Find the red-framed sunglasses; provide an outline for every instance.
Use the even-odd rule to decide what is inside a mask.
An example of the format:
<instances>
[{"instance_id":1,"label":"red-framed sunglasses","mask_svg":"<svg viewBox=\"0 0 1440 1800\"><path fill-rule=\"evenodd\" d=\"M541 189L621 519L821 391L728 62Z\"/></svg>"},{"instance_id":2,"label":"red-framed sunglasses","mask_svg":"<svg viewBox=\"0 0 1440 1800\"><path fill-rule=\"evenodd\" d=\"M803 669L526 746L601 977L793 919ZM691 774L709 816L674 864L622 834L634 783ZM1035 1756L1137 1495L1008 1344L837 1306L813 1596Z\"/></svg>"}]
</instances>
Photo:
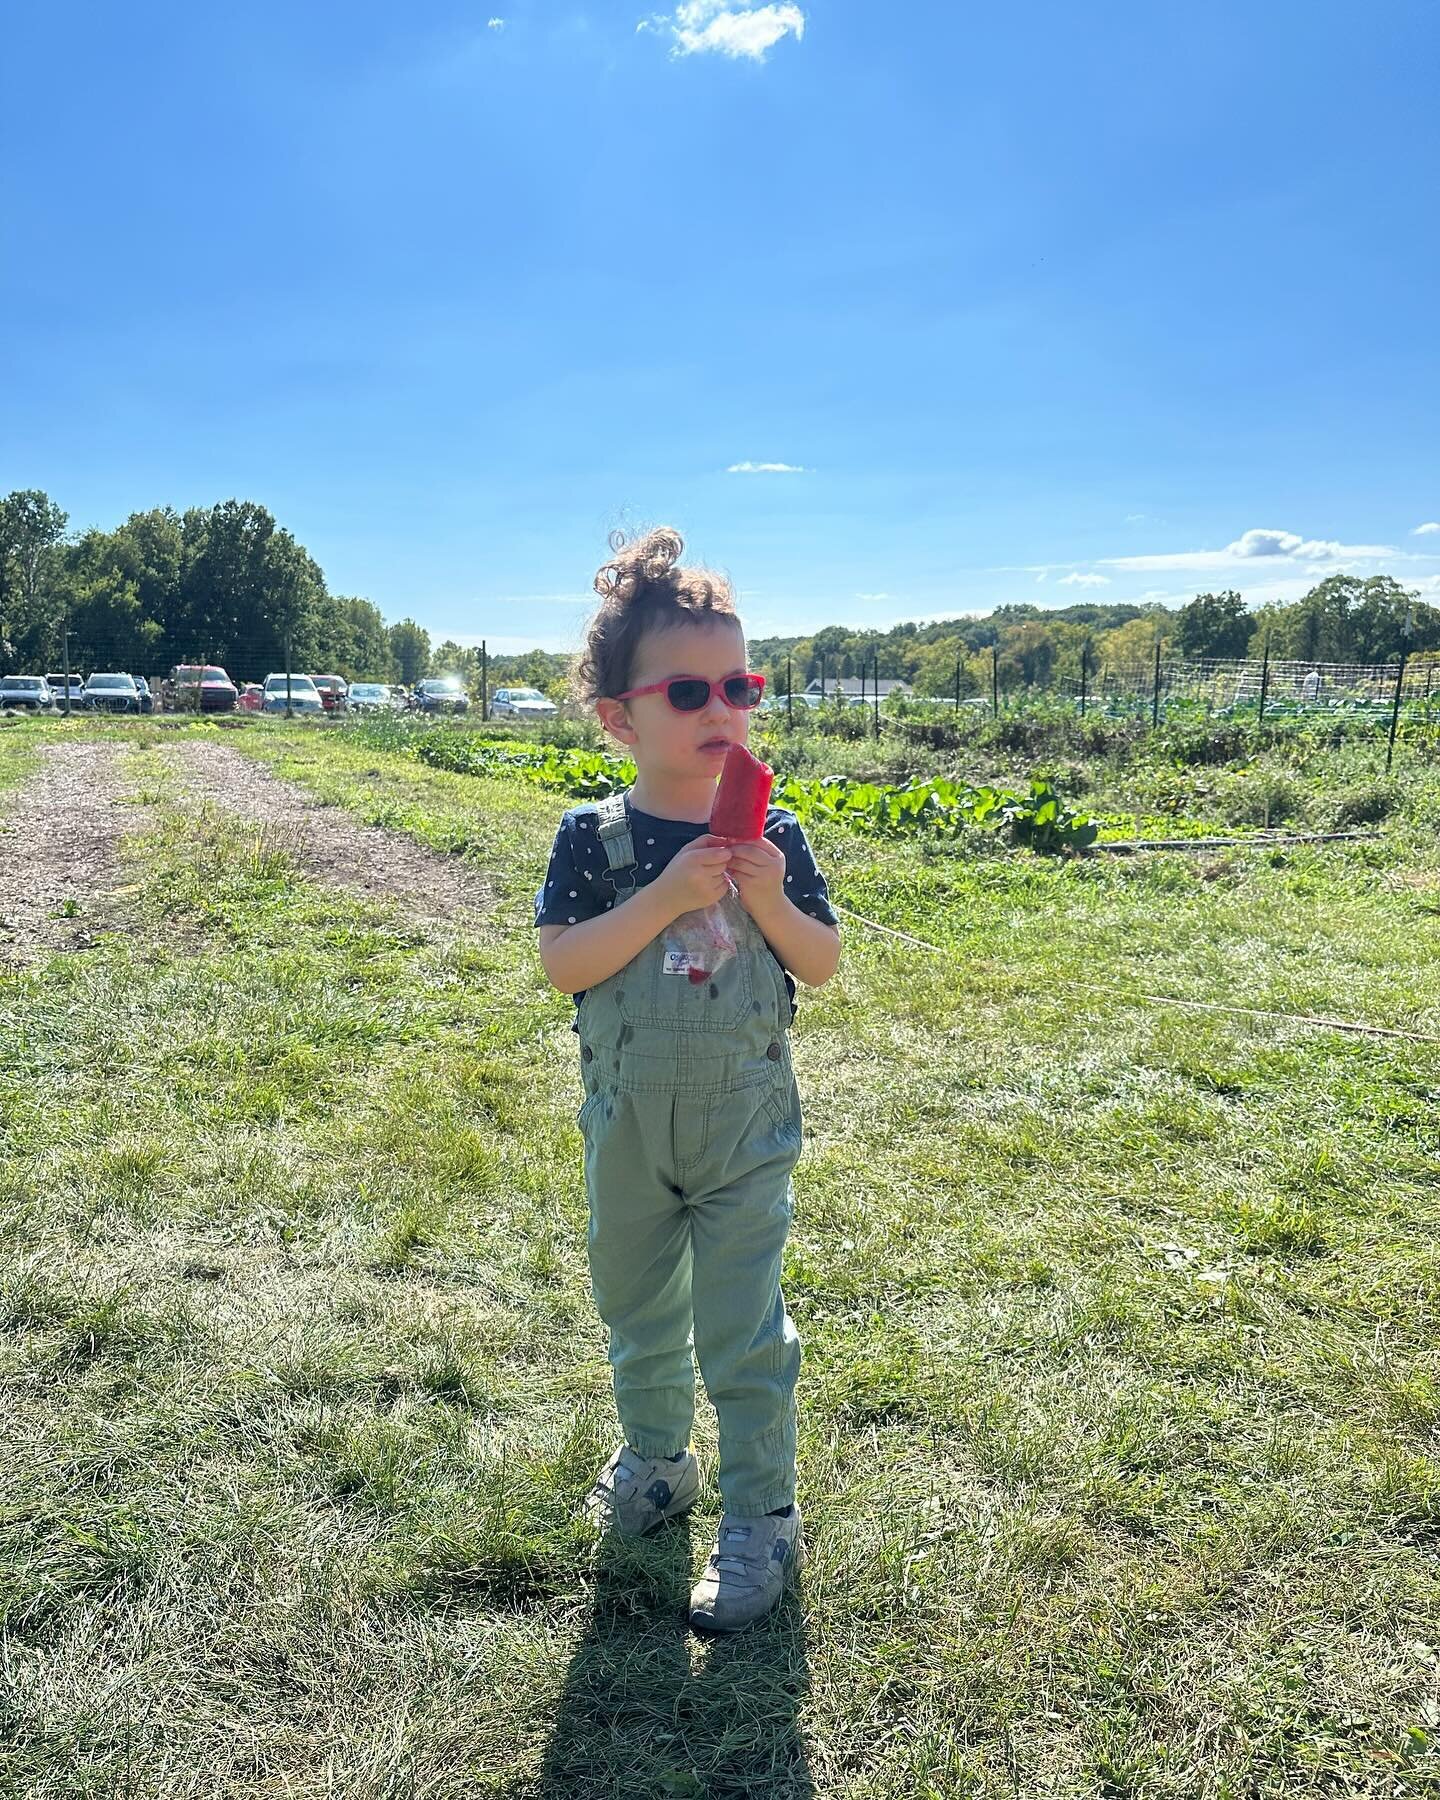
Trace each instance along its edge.
<instances>
[{"instance_id":1,"label":"red-framed sunglasses","mask_svg":"<svg viewBox=\"0 0 1440 1800\"><path fill-rule=\"evenodd\" d=\"M745 673L728 676L717 682L698 677L680 677L630 690L614 697L622 701L653 693L664 692L671 707L678 712L686 713L702 710L709 702L713 693L718 691L728 706L738 710L750 710L759 705L765 686L765 678L762 674Z\"/></svg>"}]
</instances>

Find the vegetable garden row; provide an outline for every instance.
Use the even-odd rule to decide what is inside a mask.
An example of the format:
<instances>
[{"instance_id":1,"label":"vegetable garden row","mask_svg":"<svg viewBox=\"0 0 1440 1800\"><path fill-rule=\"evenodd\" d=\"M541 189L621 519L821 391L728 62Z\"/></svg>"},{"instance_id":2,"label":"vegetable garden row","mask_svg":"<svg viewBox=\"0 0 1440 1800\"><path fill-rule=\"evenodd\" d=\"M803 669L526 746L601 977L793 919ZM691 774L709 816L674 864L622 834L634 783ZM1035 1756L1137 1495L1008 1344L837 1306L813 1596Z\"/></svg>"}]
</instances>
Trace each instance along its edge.
<instances>
[{"instance_id":1,"label":"vegetable garden row","mask_svg":"<svg viewBox=\"0 0 1440 1800\"><path fill-rule=\"evenodd\" d=\"M938 779L889 784L838 776L808 779L777 775L771 802L794 813L803 826L819 820L834 821L877 836L919 835L945 839L973 827L995 828L1013 843L1046 853L1088 848L1099 834L1097 822L1069 807L1050 781L1036 776L1025 793ZM522 747L486 740L441 724L418 724L382 719L355 726L355 736L376 747L401 752L436 768L472 775L512 774L580 800L599 799L628 786L636 779L633 762L598 751L547 746Z\"/></svg>"}]
</instances>

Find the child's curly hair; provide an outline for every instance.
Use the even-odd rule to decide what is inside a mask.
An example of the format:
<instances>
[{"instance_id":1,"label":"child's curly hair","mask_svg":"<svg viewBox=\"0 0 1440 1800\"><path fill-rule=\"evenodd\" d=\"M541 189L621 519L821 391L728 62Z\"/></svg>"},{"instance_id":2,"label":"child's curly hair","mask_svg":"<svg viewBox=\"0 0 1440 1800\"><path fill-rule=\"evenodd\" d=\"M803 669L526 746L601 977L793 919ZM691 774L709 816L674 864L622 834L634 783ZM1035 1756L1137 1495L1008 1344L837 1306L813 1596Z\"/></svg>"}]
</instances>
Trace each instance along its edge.
<instances>
[{"instance_id":1,"label":"child's curly hair","mask_svg":"<svg viewBox=\"0 0 1440 1800\"><path fill-rule=\"evenodd\" d=\"M676 566L684 548L682 536L670 526L660 526L630 541L618 531L608 539L613 557L598 570L593 583L602 603L587 626L585 641L572 670L572 684L581 703L591 706L598 698L618 696L629 688L636 649L645 632L684 623L705 623L720 619L739 621L733 591L726 577L702 568Z\"/></svg>"}]
</instances>

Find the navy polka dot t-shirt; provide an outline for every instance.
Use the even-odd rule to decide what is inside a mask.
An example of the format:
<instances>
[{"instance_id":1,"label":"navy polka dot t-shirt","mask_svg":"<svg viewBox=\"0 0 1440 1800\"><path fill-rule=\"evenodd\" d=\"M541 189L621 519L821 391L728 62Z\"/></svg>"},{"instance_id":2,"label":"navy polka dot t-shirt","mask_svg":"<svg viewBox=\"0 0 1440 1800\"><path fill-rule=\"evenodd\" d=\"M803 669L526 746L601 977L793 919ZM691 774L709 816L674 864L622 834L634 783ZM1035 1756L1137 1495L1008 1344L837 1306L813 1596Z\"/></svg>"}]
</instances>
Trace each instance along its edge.
<instances>
[{"instance_id":1,"label":"navy polka dot t-shirt","mask_svg":"<svg viewBox=\"0 0 1440 1800\"><path fill-rule=\"evenodd\" d=\"M557 831L544 884L535 896L535 926L577 924L601 915L615 904L615 887L604 878L610 865L598 837L598 821L594 812L578 809L566 812ZM798 909L826 923L839 924L829 901L826 884L798 820L790 810L769 808L764 836L783 851L786 861L785 892ZM634 809L627 796L627 813L636 857L635 880L637 889L657 879L676 854L709 829L706 823L665 819ZM796 985L784 971L793 1011ZM577 1007L584 994L574 995Z\"/></svg>"}]
</instances>

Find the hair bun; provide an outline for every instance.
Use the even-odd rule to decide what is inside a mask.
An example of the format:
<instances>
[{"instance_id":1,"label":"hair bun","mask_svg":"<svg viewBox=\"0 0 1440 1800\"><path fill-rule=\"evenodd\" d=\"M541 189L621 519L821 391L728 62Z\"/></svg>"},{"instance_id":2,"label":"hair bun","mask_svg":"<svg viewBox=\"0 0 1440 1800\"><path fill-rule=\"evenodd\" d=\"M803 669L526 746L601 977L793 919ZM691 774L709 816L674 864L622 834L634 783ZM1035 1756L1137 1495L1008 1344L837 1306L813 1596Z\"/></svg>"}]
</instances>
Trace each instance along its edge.
<instances>
[{"instance_id":1,"label":"hair bun","mask_svg":"<svg viewBox=\"0 0 1440 1800\"><path fill-rule=\"evenodd\" d=\"M683 538L671 527L659 527L630 542L621 531L611 533L609 544L614 555L596 574L594 584L596 592L604 599L629 603L649 584L663 580L678 562L684 550Z\"/></svg>"}]
</instances>

